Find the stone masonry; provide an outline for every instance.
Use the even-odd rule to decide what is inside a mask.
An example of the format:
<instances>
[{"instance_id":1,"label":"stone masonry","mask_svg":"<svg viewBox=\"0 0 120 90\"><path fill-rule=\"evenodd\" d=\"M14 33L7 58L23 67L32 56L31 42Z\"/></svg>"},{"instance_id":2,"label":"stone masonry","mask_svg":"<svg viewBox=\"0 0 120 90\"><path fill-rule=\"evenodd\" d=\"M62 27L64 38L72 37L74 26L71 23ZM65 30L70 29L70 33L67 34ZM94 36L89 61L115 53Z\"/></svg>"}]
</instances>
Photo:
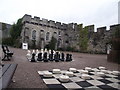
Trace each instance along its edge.
<instances>
[{"instance_id":1,"label":"stone masonry","mask_svg":"<svg viewBox=\"0 0 120 90\"><path fill-rule=\"evenodd\" d=\"M31 41L35 41L37 48L44 48L50 41L52 36L53 37L57 39L56 49L61 48L65 50L69 47L74 48L75 51L80 51L79 42L80 42L79 38L80 34L80 28L79 28L77 23L71 23L67 24L59 22L56 22L52 20L44 19L45 18L40 19L40 17L33 16L35 17L33 19L31 15L29 15L25 14L22 19L23 27L21 34L21 40L22 44L24 42L28 43L29 47L34 43ZM106 27L101 27L97 28L97 32L94 32L94 25L85 26L88 27L88 40L89 38L87 52L94 53L106 53L107 51L107 47L109 44L110 40L116 29L116 28L120 28L120 24L116 24L118 25L112 25L110 26L110 30L106 30ZM82 28L84 28L83 26Z\"/></svg>"}]
</instances>

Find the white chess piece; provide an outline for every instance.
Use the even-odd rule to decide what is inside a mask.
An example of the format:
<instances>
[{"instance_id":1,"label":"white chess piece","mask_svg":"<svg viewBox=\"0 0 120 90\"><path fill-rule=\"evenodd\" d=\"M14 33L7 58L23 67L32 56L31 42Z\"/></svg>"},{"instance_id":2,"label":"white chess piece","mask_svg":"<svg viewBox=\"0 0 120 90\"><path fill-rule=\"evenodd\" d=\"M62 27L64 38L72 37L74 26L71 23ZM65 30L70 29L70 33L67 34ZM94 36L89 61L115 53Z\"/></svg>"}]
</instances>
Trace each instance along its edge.
<instances>
[{"instance_id":1,"label":"white chess piece","mask_svg":"<svg viewBox=\"0 0 120 90\"><path fill-rule=\"evenodd\" d=\"M41 53L45 52L43 51L45 50L41 49Z\"/></svg>"},{"instance_id":2,"label":"white chess piece","mask_svg":"<svg viewBox=\"0 0 120 90\"><path fill-rule=\"evenodd\" d=\"M51 54L51 50L47 51L50 53L48 54Z\"/></svg>"},{"instance_id":3,"label":"white chess piece","mask_svg":"<svg viewBox=\"0 0 120 90\"><path fill-rule=\"evenodd\" d=\"M28 60L30 60L32 56L31 55L31 51L29 50L28 49L27 54L26 56Z\"/></svg>"},{"instance_id":4,"label":"white chess piece","mask_svg":"<svg viewBox=\"0 0 120 90\"><path fill-rule=\"evenodd\" d=\"M55 55L56 51L54 49L53 51L53 55Z\"/></svg>"},{"instance_id":5,"label":"white chess piece","mask_svg":"<svg viewBox=\"0 0 120 90\"><path fill-rule=\"evenodd\" d=\"M40 52L38 51L40 50L36 49L36 53Z\"/></svg>"},{"instance_id":6,"label":"white chess piece","mask_svg":"<svg viewBox=\"0 0 120 90\"><path fill-rule=\"evenodd\" d=\"M70 79L69 76L65 75L60 75L59 80L62 82L69 82Z\"/></svg>"},{"instance_id":7,"label":"white chess piece","mask_svg":"<svg viewBox=\"0 0 120 90\"><path fill-rule=\"evenodd\" d=\"M39 52L38 48L36 51L35 60L37 60Z\"/></svg>"},{"instance_id":8,"label":"white chess piece","mask_svg":"<svg viewBox=\"0 0 120 90\"><path fill-rule=\"evenodd\" d=\"M58 50L58 54L61 54L60 50L59 52Z\"/></svg>"},{"instance_id":9,"label":"white chess piece","mask_svg":"<svg viewBox=\"0 0 120 90\"><path fill-rule=\"evenodd\" d=\"M44 52L47 52L47 48L46 47Z\"/></svg>"},{"instance_id":10,"label":"white chess piece","mask_svg":"<svg viewBox=\"0 0 120 90\"><path fill-rule=\"evenodd\" d=\"M35 50L33 50L32 53L35 53Z\"/></svg>"},{"instance_id":11,"label":"white chess piece","mask_svg":"<svg viewBox=\"0 0 120 90\"><path fill-rule=\"evenodd\" d=\"M42 57L43 59L44 52L43 48L42 50L41 48Z\"/></svg>"},{"instance_id":12,"label":"white chess piece","mask_svg":"<svg viewBox=\"0 0 120 90\"><path fill-rule=\"evenodd\" d=\"M51 50L49 50L48 53L47 58L49 58L50 53L51 55Z\"/></svg>"},{"instance_id":13,"label":"white chess piece","mask_svg":"<svg viewBox=\"0 0 120 90\"><path fill-rule=\"evenodd\" d=\"M53 59L54 57L54 56L56 52L56 51L53 50Z\"/></svg>"}]
</instances>

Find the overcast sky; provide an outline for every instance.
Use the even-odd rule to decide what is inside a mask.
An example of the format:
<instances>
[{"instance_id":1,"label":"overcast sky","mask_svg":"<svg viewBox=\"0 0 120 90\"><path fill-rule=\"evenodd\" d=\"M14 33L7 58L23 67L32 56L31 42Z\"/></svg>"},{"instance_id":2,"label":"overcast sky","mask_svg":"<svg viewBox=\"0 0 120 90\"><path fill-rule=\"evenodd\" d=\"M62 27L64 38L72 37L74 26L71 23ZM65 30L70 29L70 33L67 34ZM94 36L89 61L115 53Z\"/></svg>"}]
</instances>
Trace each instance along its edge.
<instances>
[{"instance_id":1,"label":"overcast sky","mask_svg":"<svg viewBox=\"0 0 120 90\"><path fill-rule=\"evenodd\" d=\"M118 3L120 0L0 0L0 22L4 22L7 23L12 24L17 21L17 19L21 18L25 14L29 14L33 16L37 16L41 18L45 18L49 20L60 21L58 22L67 23L72 23L72 22L80 24L83 23L84 27L86 25L90 25L94 24L96 28L97 27L108 26L115 24L118 24Z\"/></svg>"}]
</instances>

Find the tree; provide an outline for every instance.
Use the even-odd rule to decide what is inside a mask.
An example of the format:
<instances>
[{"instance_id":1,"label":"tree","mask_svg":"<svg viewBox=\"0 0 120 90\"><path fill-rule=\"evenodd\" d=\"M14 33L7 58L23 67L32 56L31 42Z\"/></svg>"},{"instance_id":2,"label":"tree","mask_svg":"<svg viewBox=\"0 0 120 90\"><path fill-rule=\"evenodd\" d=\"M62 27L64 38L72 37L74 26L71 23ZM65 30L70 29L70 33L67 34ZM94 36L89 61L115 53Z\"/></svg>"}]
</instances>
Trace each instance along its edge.
<instances>
[{"instance_id":1,"label":"tree","mask_svg":"<svg viewBox=\"0 0 120 90\"><path fill-rule=\"evenodd\" d=\"M57 41L56 38L52 37L52 38L48 46L49 46L49 49L54 50L55 50L56 45Z\"/></svg>"},{"instance_id":2,"label":"tree","mask_svg":"<svg viewBox=\"0 0 120 90\"><path fill-rule=\"evenodd\" d=\"M19 44L17 44L19 41L19 39L18 39L20 36L22 29L22 25L23 27L22 22L22 18L18 19L18 20L16 24L14 23L11 28L10 33L11 37L13 41L13 45L15 45L15 46ZM16 41L17 41L17 42L16 43ZM19 46L18 45L18 47L19 47Z\"/></svg>"},{"instance_id":3,"label":"tree","mask_svg":"<svg viewBox=\"0 0 120 90\"><path fill-rule=\"evenodd\" d=\"M13 37L11 38L15 40L20 36L22 29L22 19L21 18L19 19L18 20L16 24L14 23L11 28L10 33L11 37Z\"/></svg>"}]
</instances>

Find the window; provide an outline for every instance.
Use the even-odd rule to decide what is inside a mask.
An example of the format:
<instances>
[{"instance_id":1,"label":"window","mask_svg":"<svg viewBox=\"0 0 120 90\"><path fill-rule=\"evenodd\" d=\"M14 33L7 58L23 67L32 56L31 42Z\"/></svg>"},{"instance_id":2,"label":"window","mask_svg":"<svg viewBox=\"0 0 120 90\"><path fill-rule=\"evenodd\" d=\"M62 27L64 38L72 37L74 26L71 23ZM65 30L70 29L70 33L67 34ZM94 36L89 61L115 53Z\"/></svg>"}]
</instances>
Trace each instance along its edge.
<instances>
[{"instance_id":1,"label":"window","mask_svg":"<svg viewBox=\"0 0 120 90\"><path fill-rule=\"evenodd\" d=\"M54 32L54 34L57 34L57 32Z\"/></svg>"},{"instance_id":2,"label":"window","mask_svg":"<svg viewBox=\"0 0 120 90\"><path fill-rule=\"evenodd\" d=\"M49 40L49 37L50 33L48 31L46 34L46 40Z\"/></svg>"},{"instance_id":3,"label":"window","mask_svg":"<svg viewBox=\"0 0 120 90\"><path fill-rule=\"evenodd\" d=\"M44 30L40 30L40 36L43 41L45 36L44 34Z\"/></svg>"},{"instance_id":4,"label":"window","mask_svg":"<svg viewBox=\"0 0 120 90\"><path fill-rule=\"evenodd\" d=\"M57 32L54 32L53 35L54 38L58 37L57 36Z\"/></svg>"},{"instance_id":5,"label":"window","mask_svg":"<svg viewBox=\"0 0 120 90\"><path fill-rule=\"evenodd\" d=\"M35 40L36 38L36 31L34 29L32 32L32 39Z\"/></svg>"},{"instance_id":6,"label":"window","mask_svg":"<svg viewBox=\"0 0 120 90\"><path fill-rule=\"evenodd\" d=\"M61 35L61 32L59 31L58 35Z\"/></svg>"},{"instance_id":7,"label":"window","mask_svg":"<svg viewBox=\"0 0 120 90\"><path fill-rule=\"evenodd\" d=\"M44 30L41 30L41 32L44 32Z\"/></svg>"}]
</instances>

